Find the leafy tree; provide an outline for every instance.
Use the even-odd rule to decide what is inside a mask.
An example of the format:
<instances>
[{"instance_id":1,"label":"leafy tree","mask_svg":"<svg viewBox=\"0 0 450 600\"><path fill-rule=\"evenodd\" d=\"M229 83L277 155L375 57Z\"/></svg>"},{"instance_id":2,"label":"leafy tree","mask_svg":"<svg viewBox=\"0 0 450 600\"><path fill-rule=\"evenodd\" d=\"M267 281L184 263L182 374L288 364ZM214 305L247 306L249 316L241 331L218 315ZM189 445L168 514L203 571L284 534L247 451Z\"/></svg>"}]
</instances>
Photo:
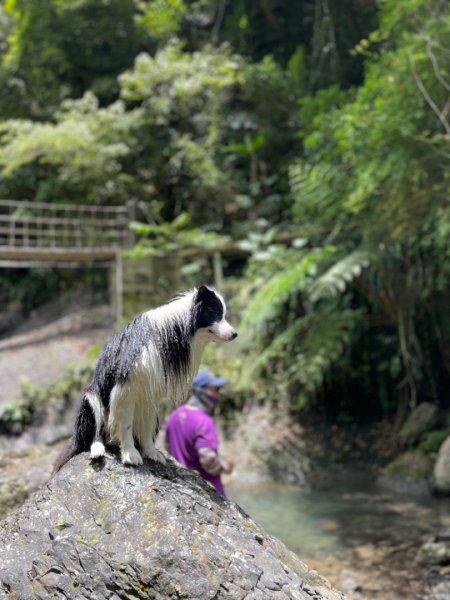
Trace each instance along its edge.
<instances>
[{"instance_id":1,"label":"leafy tree","mask_svg":"<svg viewBox=\"0 0 450 600\"><path fill-rule=\"evenodd\" d=\"M142 33L143 38L150 36L156 44L163 45L168 42L179 33L183 20L187 18L187 7L183 0L158 0L142 1L137 2L138 12L136 16L136 21Z\"/></svg>"},{"instance_id":2,"label":"leafy tree","mask_svg":"<svg viewBox=\"0 0 450 600\"><path fill-rule=\"evenodd\" d=\"M131 65L139 47L139 39L135 17L135 8L133 0L44 0L37 2L30 0L6 0L3 15L12 19L7 40L7 50L2 57L0 73L0 113L5 117L29 116L39 119L49 117L55 111L62 100L69 97L76 98L91 90L104 102L109 102L118 96L117 75Z\"/></svg>"},{"instance_id":3,"label":"leafy tree","mask_svg":"<svg viewBox=\"0 0 450 600\"><path fill-rule=\"evenodd\" d=\"M350 2L346 0L304 0L300 2L285 2L281 0L242 0L228 5L224 2L223 16L221 20L220 8L215 9L212 28L220 31L219 39L227 39L242 55L251 56L254 61L259 61L271 54L281 65L286 65L297 55L296 69L300 77L303 93L312 93L321 88L333 84L339 84L345 87L360 83L362 76L362 68L363 62L359 56L351 55L350 50L377 25L376 17L375 2ZM222 3L213 2L215 8Z\"/></svg>"},{"instance_id":4,"label":"leafy tree","mask_svg":"<svg viewBox=\"0 0 450 600\"><path fill-rule=\"evenodd\" d=\"M156 53L155 57L142 53L137 57L134 67L120 76L121 99L106 107L101 107L97 98L90 92L80 99L64 101L52 121L42 122L20 119L5 121L1 127L0 164L3 168L0 189L9 197L34 197L47 200L104 203L122 203L133 197L144 203L148 215L159 224L163 220L170 221L188 210L194 225L210 222L217 228L230 227L232 217L281 217L286 200L288 155L284 150L295 129L292 110L295 105L292 84L270 58L257 65L249 64L226 47L191 53L183 51L180 43L174 41ZM270 99L272 110L260 99Z\"/></svg>"},{"instance_id":5,"label":"leafy tree","mask_svg":"<svg viewBox=\"0 0 450 600\"><path fill-rule=\"evenodd\" d=\"M100 108L96 97L88 92L81 100L65 100L53 123L34 122L29 120L9 120L0 126L2 144L0 148L0 163L3 167L3 177L1 184L4 196L20 198L29 197L44 201L71 201L83 203L124 202L128 199L126 191L128 179L122 168L122 162L129 153L133 142L131 132L136 115L126 113L120 100L106 108Z\"/></svg>"},{"instance_id":6,"label":"leafy tree","mask_svg":"<svg viewBox=\"0 0 450 600\"><path fill-rule=\"evenodd\" d=\"M449 13L447 3L419 0L415 3L386 1L383 5L380 28L360 43L360 50L368 55L364 84L350 100L332 88L302 101L301 113L304 156L291 167L291 182L294 199L293 213L298 222L315 231L314 246L324 249L331 243L334 251L322 258L307 284L289 279L289 267L285 277L276 273L263 284L247 311L246 322L251 323L258 311L268 331L269 346L261 358L267 368L278 350L290 349L289 369L283 368L288 384L295 386L300 395L310 400L333 388L333 398L342 404L363 395L384 411L398 406L399 414L422 398L443 402L448 381L449 325L445 299L449 286L448 144L450 140L448 117L450 78L448 66ZM308 260L311 251L298 255L299 265ZM258 304L271 306L266 314Z\"/></svg>"},{"instance_id":7,"label":"leafy tree","mask_svg":"<svg viewBox=\"0 0 450 600\"><path fill-rule=\"evenodd\" d=\"M450 351L447 297L449 280L448 215L449 105L449 9L444 0L383 0L377 12L375 3L343 0L258 1L167 0L42 0L7 0L0 11L0 115L0 195L57 202L122 203L136 199L148 223L133 225L146 239L136 250L151 253L154 243L167 250L217 244L232 235L254 250L241 293L249 360L247 386L259 375L277 383L269 389L288 394L299 408L316 401L335 410L370 405L378 412L404 408L425 397L437 402L445 395ZM278 231L302 231L286 248L272 242Z\"/></svg>"}]
</instances>

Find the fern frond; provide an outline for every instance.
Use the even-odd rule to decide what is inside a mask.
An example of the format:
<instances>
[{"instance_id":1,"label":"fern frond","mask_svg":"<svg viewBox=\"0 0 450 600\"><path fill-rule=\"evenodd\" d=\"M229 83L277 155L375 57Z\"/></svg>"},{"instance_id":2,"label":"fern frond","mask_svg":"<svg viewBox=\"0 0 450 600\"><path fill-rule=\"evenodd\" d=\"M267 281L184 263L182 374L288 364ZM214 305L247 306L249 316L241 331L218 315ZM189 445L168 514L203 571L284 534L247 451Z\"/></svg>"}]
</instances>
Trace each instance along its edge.
<instances>
[{"instance_id":1,"label":"fern frond","mask_svg":"<svg viewBox=\"0 0 450 600\"><path fill-rule=\"evenodd\" d=\"M328 303L313 312L296 320L277 337L273 341L256 359L252 356L247 367L244 371L246 375L242 382L243 387L249 385L255 374L269 368L273 369L274 365L284 365L284 374L286 385L296 383L309 398L322 386L325 377L332 365L336 363L349 345L351 335L362 315L361 311L345 308L336 303Z\"/></svg>"},{"instance_id":2,"label":"fern frond","mask_svg":"<svg viewBox=\"0 0 450 600\"><path fill-rule=\"evenodd\" d=\"M370 253L363 251L355 251L337 262L315 281L309 290L309 297L311 301L315 302L323 298L337 297L346 290L348 283L359 277L363 269L370 265Z\"/></svg>"},{"instance_id":3,"label":"fern frond","mask_svg":"<svg viewBox=\"0 0 450 600\"><path fill-rule=\"evenodd\" d=\"M311 166L300 162L291 166L289 173L290 186L294 196L296 205L293 210L303 213L304 209L318 211L322 214L336 202L335 184L336 176L336 168L324 164Z\"/></svg>"},{"instance_id":4,"label":"fern frond","mask_svg":"<svg viewBox=\"0 0 450 600\"><path fill-rule=\"evenodd\" d=\"M327 246L316 252L310 252L297 263L286 270L272 277L255 295L245 311L241 324L245 327L253 328L269 320L278 314L280 307L292 294L305 290L316 269L316 265L334 250Z\"/></svg>"},{"instance_id":5,"label":"fern frond","mask_svg":"<svg viewBox=\"0 0 450 600\"><path fill-rule=\"evenodd\" d=\"M276 336L272 343L256 357L252 356L251 361L243 372L243 376L241 380L243 387L246 387L255 374L268 365L272 361L279 360L291 346L291 352L290 356L292 356L293 345L295 345L295 340L311 326L311 322L316 316L311 314L297 319L287 328L280 334Z\"/></svg>"},{"instance_id":6,"label":"fern frond","mask_svg":"<svg viewBox=\"0 0 450 600\"><path fill-rule=\"evenodd\" d=\"M319 389L322 385L325 377L332 365L336 363L350 343L350 337L362 315L362 311L358 311L350 309L339 309L338 304L332 309L317 311L314 326L309 329L301 342L301 350L295 371L293 378L300 383L305 390L311 394Z\"/></svg>"}]
</instances>

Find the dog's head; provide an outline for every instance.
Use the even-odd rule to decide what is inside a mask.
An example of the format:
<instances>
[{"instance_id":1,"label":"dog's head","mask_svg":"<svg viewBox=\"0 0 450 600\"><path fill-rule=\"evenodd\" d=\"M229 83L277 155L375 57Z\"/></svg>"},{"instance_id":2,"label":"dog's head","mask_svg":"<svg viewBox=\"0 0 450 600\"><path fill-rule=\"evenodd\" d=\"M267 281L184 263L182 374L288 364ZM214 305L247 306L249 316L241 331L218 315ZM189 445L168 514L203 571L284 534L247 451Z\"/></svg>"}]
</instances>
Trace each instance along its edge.
<instances>
[{"instance_id":1,"label":"dog's head","mask_svg":"<svg viewBox=\"0 0 450 600\"><path fill-rule=\"evenodd\" d=\"M236 338L238 334L232 326L226 321L226 304L221 296L214 288L204 285L202 285L195 289L195 330L200 331L206 336L208 340L219 342L226 342L231 341Z\"/></svg>"}]
</instances>

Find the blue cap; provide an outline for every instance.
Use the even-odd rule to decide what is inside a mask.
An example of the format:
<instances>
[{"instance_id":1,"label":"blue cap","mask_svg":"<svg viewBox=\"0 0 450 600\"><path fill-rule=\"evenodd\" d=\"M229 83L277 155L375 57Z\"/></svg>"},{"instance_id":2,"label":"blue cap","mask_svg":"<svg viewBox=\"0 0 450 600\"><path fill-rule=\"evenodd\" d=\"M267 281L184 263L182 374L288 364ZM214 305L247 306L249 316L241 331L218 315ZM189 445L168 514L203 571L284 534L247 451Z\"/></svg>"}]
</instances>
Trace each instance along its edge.
<instances>
[{"instance_id":1,"label":"blue cap","mask_svg":"<svg viewBox=\"0 0 450 600\"><path fill-rule=\"evenodd\" d=\"M204 388L208 386L220 388L228 383L228 379L221 377L217 377L212 373L208 371L201 371L192 379L192 388Z\"/></svg>"}]
</instances>

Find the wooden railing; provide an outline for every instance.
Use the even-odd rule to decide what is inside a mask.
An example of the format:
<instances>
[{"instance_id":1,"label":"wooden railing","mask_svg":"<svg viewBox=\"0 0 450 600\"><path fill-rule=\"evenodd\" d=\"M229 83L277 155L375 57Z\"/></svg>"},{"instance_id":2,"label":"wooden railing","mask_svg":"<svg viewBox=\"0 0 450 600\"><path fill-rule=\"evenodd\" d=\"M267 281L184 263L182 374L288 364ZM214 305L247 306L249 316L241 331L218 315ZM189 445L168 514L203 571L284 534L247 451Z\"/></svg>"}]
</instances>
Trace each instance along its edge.
<instances>
[{"instance_id":1,"label":"wooden railing","mask_svg":"<svg viewBox=\"0 0 450 600\"><path fill-rule=\"evenodd\" d=\"M107 249L120 248L126 246L130 240L130 232L128 228L129 212L127 206L93 206L9 200L0 200L0 248L7 249Z\"/></svg>"}]
</instances>

